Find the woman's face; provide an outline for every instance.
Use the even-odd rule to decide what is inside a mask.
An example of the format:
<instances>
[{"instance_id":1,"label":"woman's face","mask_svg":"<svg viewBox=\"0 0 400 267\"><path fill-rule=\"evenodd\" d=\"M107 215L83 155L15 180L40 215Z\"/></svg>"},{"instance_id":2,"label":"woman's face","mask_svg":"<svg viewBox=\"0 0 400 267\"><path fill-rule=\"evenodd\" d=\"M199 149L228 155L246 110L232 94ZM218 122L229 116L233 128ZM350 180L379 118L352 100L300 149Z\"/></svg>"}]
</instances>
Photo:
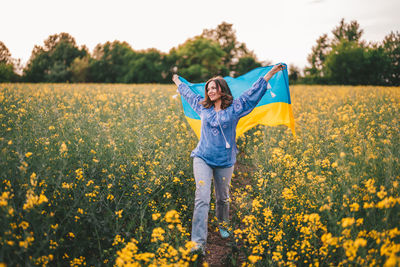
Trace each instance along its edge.
<instances>
[{"instance_id":1,"label":"woman's face","mask_svg":"<svg viewBox=\"0 0 400 267\"><path fill-rule=\"evenodd\" d=\"M215 102L221 98L221 94L219 90L219 89L214 81L212 81L208 83L207 93L211 101Z\"/></svg>"}]
</instances>

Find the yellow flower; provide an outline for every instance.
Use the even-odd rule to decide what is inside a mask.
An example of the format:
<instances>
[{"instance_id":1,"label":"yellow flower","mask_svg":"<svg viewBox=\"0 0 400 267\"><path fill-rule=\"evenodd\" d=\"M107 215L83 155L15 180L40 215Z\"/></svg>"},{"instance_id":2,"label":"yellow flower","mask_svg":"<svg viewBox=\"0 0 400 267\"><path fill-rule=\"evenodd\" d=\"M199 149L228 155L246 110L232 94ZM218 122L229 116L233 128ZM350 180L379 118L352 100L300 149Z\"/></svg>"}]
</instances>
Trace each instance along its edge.
<instances>
[{"instance_id":1,"label":"yellow flower","mask_svg":"<svg viewBox=\"0 0 400 267\"><path fill-rule=\"evenodd\" d=\"M319 208L319 212L320 211L330 210L331 208L329 204L325 204Z\"/></svg>"},{"instance_id":2,"label":"yellow flower","mask_svg":"<svg viewBox=\"0 0 400 267\"><path fill-rule=\"evenodd\" d=\"M381 199L383 199L387 194L387 192L386 192L384 187L382 186L381 185L381 189L377 194L377 196Z\"/></svg>"},{"instance_id":3,"label":"yellow flower","mask_svg":"<svg viewBox=\"0 0 400 267\"><path fill-rule=\"evenodd\" d=\"M376 204L376 207L380 209L384 209L385 208L387 209L395 206L397 204L395 203L400 203L400 199L396 199L391 196L385 198Z\"/></svg>"},{"instance_id":4,"label":"yellow flower","mask_svg":"<svg viewBox=\"0 0 400 267\"><path fill-rule=\"evenodd\" d=\"M282 195L284 199L289 200L294 199L295 197L295 196L292 189L286 188L284 188L283 192L282 190Z\"/></svg>"},{"instance_id":5,"label":"yellow flower","mask_svg":"<svg viewBox=\"0 0 400 267\"><path fill-rule=\"evenodd\" d=\"M263 214L265 218L265 220L270 219L268 218L272 217L272 211L268 208L264 208L263 213Z\"/></svg>"},{"instance_id":6,"label":"yellow flower","mask_svg":"<svg viewBox=\"0 0 400 267\"><path fill-rule=\"evenodd\" d=\"M60 151L59 149L60 154L64 154L64 153L68 152L68 150L67 146L63 141L60 147Z\"/></svg>"},{"instance_id":7,"label":"yellow flower","mask_svg":"<svg viewBox=\"0 0 400 267\"><path fill-rule=\"evenodd\" d=\"M376 189L374 185L375 182L374 179L370 179L365 182L365 186L367 189L369 193L374 194L376 191Z\"/></svg>"},{"instance_id":8,"label":"yellow flower","mask_svg":"<svg viewBox=\"0 0 400 267\"><path fill-rule=\"evenodd\" d=\"M158 220L161 216L161 214L159 213L156 213L152 214L152 219L154 220Z\"/></svg>"},{"instance_id":9,"label":"yellow flower","mask_svg":"<svg viewBox=\"0 0 400 267\"><path fill-rule=\"evenodd\" d=\"M0 207L3 206L7 206L8 204L8 200L10 197L10 192L3 192L0 197Z\"/></svg>"},{"instance_id":10,"label":"yellow flower","mask_svg":"<svg viewBox=\"0 0 400 267\"><path fill-rule=\"evenodd\" d=\"M27 152L25 155L25 157L29 158L33 153L31 152Z\"/></svg>"},{"instance_id":11,"label":"yellow flower","mask_svg":"<svg viewBox=\"0 0 400 267\"><path fill-rule=\"evenodd\" d=\"M33 187L35 187L37 184L37 179L36 179L37 177L35 172L33 172L30 177L30 182Z\"/></svg>"},{"instance_id":12,"label":"yellow flower","mask_svg":"<svg viewBox=\"0 0 400 267\"><path fill-rule=\"evenodd\" d=\"M365 239L361 238L357 238L354 243L355 247L365 247L367 245L367 241Z\"/></svg>"},{"instance_id":13,"label":"yellow flower","mask_svg":"<svg viewBox=\"0 0 400 267\"><path fill-rule=\"evenodd\" d=\"M26 241L19 241L19 246L26 249L28 246L28 242Z\"/></svg>"},{"instance_id":14,"label":"yellow flower","mask_svg":"<svg viewBox=\"0 0 400 267\"><path fill-rule=\"evenodd\" d=\"M360 206L359 205L358 203L354 203L349 206L351 211L353 211L357 212L358 211Z\"/></svg>"},{"instance_id":15,"label":"yellow flower","mask_svg":"<svg viewBox=\"0 0 400 267\"><path fill-rule=\"evenodd\" d=\"M354 260L354 259L356 256L357 251L357 247L355 246L354 245L354 241L352 240L346 240L345 242L344 240L343 246L346 255L350 261Z\"/></svg>"},{"instance_id":16,"label":"yellow flower","mask_svg":"<svg viewBox=\"0 0 400 267\"><path fill-rule=\"evenodd\" d=\"M313 214L305 214L304 217L303 221L306 222L312 222L310 223L315 224L320 221L320 218L319 214L315 213L311 213Z\"/></svg>"},{"instance_id":17,"label":"yellow flower","mask_svg":"<svg viewBox=\"0 0 400 267\"><path fill-rule=\"evenodd\" d=\"M337 239L336 237L332 237L332 234L330 233L326 233L322 235L321 240L324 243L328 245L335 246L337 243Z\"/></svg>"},{"instance_id":18,"label":"yellow flower","mask_svg":"<svg viewBox=\"0 0 400 267\"><path fill-rule=\"evenodd\" d=\"M348 217L349 218L344 218L340 221L342 221L342 227L345 228L350 226L354 224L355 223L355 219L351 217L350 218Z\"/></svg>"},{"instance_id":19,"label":"yellow flower","mask_svg":"<svg viewBox=\"0 0 400 267\"><path fill-rule=\"evenodd\" d=\"M122 218L122 215L123 209L120 210L115 212L115 215L119 216L118 217L118 218Z\"/></svg>"},{"instance_id":20,"label":"yellow flower","mask_svg":"<svg viewBox=\"0 0 400 267\"><path fill-rule=\"evenodd\" d=\"M177 211L175 210L171 210L166 213L165 218L166 222L171 223L180 223L179 215Z\"/></svg>"},{"instance_id":21,"label":"yellow flower","mask_svg":"<svg viewBox=\"0 0 400 267\"><path fill-rule=\"evenodd\" d=\"M165 231L160 227L156 227L158 228L153 229L153 231L151 235L152 239L151 238L151 242L157 242L158 240L163 241L164 241L164 237Z\"/></svg>"},{"instance_id":22,"label":"yellow flower","mask_svg":"<svg viewBox=\"0 0 400 267\"><path fill-rule=\"evenodd\" d=\"M370 203L366 202L363 204L363 208L365 209L372 208L375 206L373 202Z\"/></svg>"},{"instance_id":23,"label":"yellow flower","mask_svg":"<svg viewBox=\"0 0 400 267\"><path fill-rule=\"evenodd\" d=\"M250 255L249 257L248 255L248 260L253 264L254 264L258 261L262 259L262 257L260 256L254 255Z\"/></svg>"},{"instance_id":24,"label":"yellow flower","mask_svg":"<svg viewBox=\"0 0 400 267\"><path fill-rule=\"evenodd\" d=\"M281 240L282 240L282 238L284 234L285 233L281 230L277 232L273 238L274 241L277 242Z\"/></svg>"},{"instance_id":25,"label":"yellow flower","mask_svg":"<svg viewBox=\"0 0 400 267\"><path fill-rule=\"evenodd\" d=\"M133 258L136 253L137 255L138 248L136 244L139 243L134 239L132 238L130 242L128 242L124 248L122 250L118 251L117 252L118 257L115 262L117 266L129 266L127 265L134 266L140 266L139 264L135 264L133 261Z\"/></svg>"},{"instance_id":26,"label":"yellow flower","mask_svg":"<svg viewBox=\"0 0 400 267\"><path fill-rule=\"evenodd\" d=\"M282 259L282 254L279 252L275 252L274 250L272 259L277 262L281 260L279 259Z\"/></svg>"},{"instance_id":27,"label":"yellow flower","mask_svg":"<svg viewBox=\"0 0 400 267\"><path fill-rule=\"evenodd\" d=\"M137 261L143 261L148 262L153 258L155 257L155 254L147 252L143 253L137 254L134 256Z\"/></svg>"},{"instance_id":28,"label":"yellow flower","mask_svg":"<svg viewBox=\"0 0 400 267\"><path fill-rule=\"evenodd\" d=\"M399 262L400 262L400 257L396 256L393 252L386 261L384 265L384 267L397 267Z\"/></svg>"},{"instance_id":29,"label":"yellow flower","mask_svg":"<svg viewBox=\"0 0 400 267\"><path fill-rule=\"evenodd\" d=\"M261 202L256 199L255 198L252 202L252 212L256 211L260 208L262 207Z\"/></svg>"},{"instance_id":30,"label":"yellow flower","mask_svg":"<svg viewBox=\"0 0 400 267\"><path fill-rule=\"evenodd\" d=\"M120 238L122 237L120 235L116 235L114 239L114 241L112 245L113 246L115 246L119 244L119 243L123 243L124 242L124 238Z\"/></svg>"},{"instance_id":31,"label":"yellow flower","mask_svg":"<svg viewBox=\"0 0 400 267\"><path fill-rule=\"evenodd\" d=\"M35 195L32 189L29 189L26 195L26 202L23 206L24 211L25 210L30 209L37 205L39 205L45 202L48 202L48 200L46 196L42 194L38 195L40 196Z\"/></svg>"},{"instance_id":32,"label":"yellow flower","mask_svg":"<svg viewBox=\"0 0 400 267\"><path fill-rule=\"evenodd\" d=\"M287 256L289 261L291 261L295 260L295 255L296 257L297 253L296 251L289 251L288 253L287 251Z\"/></svg>"},{"instance_id":33,"label":"yellow flower","mask_svg":"<svg viewBox=\"0 0 400 267\"><path fill-rule=\"evenodd\" d=\"M25 230L29 227L29 223L25 221L22 221L19 225L19 227L23 228Z\"/></svg>"},{"instance_id":34,"label":"yellow flower","mask_svg":"<svg viewBox=\"0 0 400 267\"><path fill-rule=\"evenodd\" d=\"M70 184L63 182L62 184L62 188L67 189L73 188L72 187L72 183Z\"/></svg>"}]
</instances>

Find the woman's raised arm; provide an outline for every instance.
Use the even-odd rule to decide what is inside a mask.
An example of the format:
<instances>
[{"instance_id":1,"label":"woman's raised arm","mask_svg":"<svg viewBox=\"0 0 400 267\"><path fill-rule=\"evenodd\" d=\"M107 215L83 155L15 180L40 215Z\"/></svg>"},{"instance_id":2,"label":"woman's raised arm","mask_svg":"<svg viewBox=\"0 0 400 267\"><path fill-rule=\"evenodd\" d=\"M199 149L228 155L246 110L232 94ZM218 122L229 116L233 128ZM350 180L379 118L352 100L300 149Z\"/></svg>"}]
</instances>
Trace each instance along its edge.
<instances>
[{"instance_id":1,"label":"woman's raised arm","mask_svg":"<svg viewBox=\"0 0 400 267\"><path fill-rule=\"evenodd\" d=\"M178 90L181 95L189 104L196 113L200 115L201 109L202 109L202 105L200 103L203 99L201 95L196 94L191 90L187 84L181 82L178 75L174 74L172 78L172 79L177 86L178 86Z\"/></svg>"},{"instance_id":2,"label":"woman's raised arm","mask_svg":"<svg viewBox=\"0 0 400 267\"><path fill-rule=\"evenodd\" d=\"M240 118L250 113L256 106L264 95L266 91L270 88L269 81L276 73L285 68L285 65L281 64L276 64L278 65L273 66L271 70L264 76L259 78L252 86L252 87L247 90L243 92L241 96L233 101L233 107L237 117Z\"/></svg>"}]
</instances>

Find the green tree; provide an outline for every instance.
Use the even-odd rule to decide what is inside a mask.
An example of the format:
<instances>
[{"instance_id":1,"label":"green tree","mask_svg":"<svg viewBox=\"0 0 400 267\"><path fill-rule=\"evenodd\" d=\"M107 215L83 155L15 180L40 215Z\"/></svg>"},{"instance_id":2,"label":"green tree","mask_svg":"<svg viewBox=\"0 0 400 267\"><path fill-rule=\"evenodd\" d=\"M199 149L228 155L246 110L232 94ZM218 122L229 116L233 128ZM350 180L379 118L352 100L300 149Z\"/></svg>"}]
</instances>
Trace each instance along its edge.
<instances>
[{"instance_id":1,"label":"green tree","mask_svg":"<svg viewBox=\"0 0 400 267\"><path fill-rule=\"evenodd\" d=\"M388 59L385 54L384 49L381 44L372 44L365 46L365 50L364 54L365 56L364 63L365 71L363 72L364 76L359 84L380 85L388 85L388 83L385 79L386 74L388 69Z\"/></svg>"},{"instance_id":2,"label":"green tree","mask_svg":"<svg viewBox=\"0 0 400 267\"><path fill-rule=\"evenodd\" d=\"M78 57L74 59L69 68L69 70L71 73L71 81L74 82L88 82L89 80L89 76L88 78L89 72L89 66L90 56L88 55L82 58Z\"/></svg>"},{"instance_id":3,"label":"green tree","mask_svg":"<svg viewBox=\"0 0 400 267\"><path fill-rule=\"evenodd\" d=\"M247 72L256 67L261 66L261 64L257 59L254 53L247 48L246 44L238 41L236 35L236 33L231 24L226 22L222 22L222 23L218 25L216 29L205 29L200 36L214 41L218 43L225 54L222 59L224 67L221 70L220 75L224 75L223 76L231 74L230 71L235 76L241 75Z\"/></svg>"},{"instance_id":4,"label":"green tree","mask_svg":"<svg viewBox=\"0 0 400 267\"><path fill-rule=\"evenodd\" d=\"M16 75L14 71L14 67L13 60L11 57L11 54L5 44L1 41L0 42L0 82L11 82L16 80Z\"/></svg>"},{"instance_id":5,"label":"green tree","mask_svg":"<svg viewBox=\"0 0 400 267\"><path fill-rule=\"evenodd\" d=\"M235 77L242 75L255 68L260 67L262 66L260 62L258 62L255 56L256 55L250 55L246 56L240 57L238 61L233 67Z\"/></svg>"},{"instance_id":6,"label":"green tree","mask_svg":"<svg viewBox=\"0 0 400 267\"><path fill-rule=\"evenodd\" d=\"M331 52L327 57L325 65L326 81L331 84L372 85L380 85L385 84L384 76L386 61L382 47L376 44L363 45L356 42L343 39L341 42L333 46Z\"/></svg>"},{"instance_id":7,"label":"green tree","mask_svg":"<svg viewBox=\"0 0 400 267\"><path fill-rule=\"evenodd\" d=\"M16 76L14 72L13 67L11 64L0 63L0 83L5 82L12 82L15 80Z\"/></svg>"},{"instance_id":8,"label":"green tree","mask_svg":"<svg viewBox=\"0 0 400 267\"><path fill-rule=\"evenodd\" d=\"M107 42L104 44L98 44L95 48L93 52L92 59L90 63L89 77L90 81L95 82L115 83L116 82L126 82L126 77L129 71L130 62L135 58L136 54L129 44L126 42L121 42L117 40L113 42Z\"/></svg>"},{"instance_id":9,"label":"green tree","mask_svg":"<svg viewBox=\"0 0 400 267\"><path fill-rule=\"evenodd\" d=\"M383 41L382 47L386 61L384 77L385 80L388 85L396 86L400 85L400 32L392 32L386 36Z\"/></svg>"},{"instance_id":10,"label":"green tree","mask_svg":"<svg viewBox=\"0 0 400 267\"><path fill-rule=\"evenodd\" d=\"M328 38L328 34L324 34L317 39L317 44L313 46L311 54L308 57L309 66L305 68L305 73L304 82L319 83L342 84L384 84L383 72L385 68L385 63L383 50L379 45L373 44L367 44L361 40L363 31L357 21L353 21L346 23L343 18L337 27L332 30L333 38Z\"/></svg>"},{"instance_id":11,"label":"green tree","mask_svg":"<svg viewBox=\"0 0 400 267\"><path fill-rule=\"evenodd\" d=\"M289 82L294 83L298 82L301 77L301 73L300 69L296 66L291 64L290 66L289 64L288 72Z\"/></svg>"},{"instance_id":12,"label":"green tree","mask_svg":"<svg viewBox=\"0 0 400 267\"><path fill-rule=\"evenodd\" d=\"M4 63L8 64L12 63L12 61L11 54L9 50L6 46L1 40L0 42L0 63Z\"/></svg>"},{"instance_id":13,"label":"green tree","mask_svg":"<svg viewBox=\"0 0 400 267\"><path fill-rule=\"evenodd\" d=\"M187 40L184 44L170 50L170 57L176 59L174 66L178 68L178 73L193 82L200 82L216 75L221 75L221 71L225 68L223 61L225 54L218 43L209 39L199 36Z\"/></svg>"},{"instance_id":14,"label":"green tree","mask_svg":"<svg viewBox=\"0 0 400 267\"><path fill-rule=\"evenodd\" d=\"M326 58L324 67L325 73L325 78L328 83L337 84L349 84L353 85L360 84L364 77L365 68L365 52L364 48L359 46L356 42L342 40L341 42L333 47L331 53L328 54Z\"/></svg>"},{"instance_id":15,"label":"green tree","mask_svg":"<svg viewBox=\"0 0 400 267\"><path fill-rule=\"evenodd\" d=\"M331 49L331 45L327 34L324 34L317 39L317 43L314 47L313 45L311 54L309 54L307 59L310 65L310 66L305 68L306 79L313 83L318 83L322 82L324 76L323 72L323 68L325 60Z\"/></svg>"},{"instance_id":16,"label":"green tree","mask_svg":"<svg viewBox=\"0 0 400 267\"><path fill-rule=\"evenodd\" d=\"M166 73L164 63L164 57L166 56L156 49L152 48L142 51L137 51L134 59L129 62L129 68L127 73L123 79L124 82L145 83L158 83L165 82L166 77Z\"/></svg>"},{"instance_id":17,"label":"green tree","mask_svg":"<svg viewBox=\"0 0 400 267\"><path fill-rule=\"evenodd\" d=\"M49 36L44 42L44 46L35 46L32 52L32 54L27 66L24 71L25 80L31 82L67 82L72 81L72 73L70 67L75 58L83 58L88 54L86 46L79 48L76 44L75 39L67 33L62 33Z\"/></svg>"},{"instance_id":18,"label":"green tree","mask_svg":"<svg viewBox=\"0 0 400 267\"><path fill-rule=\"evenodd\" d=\"M344 19L343 17L338 26L333 29L332 32L334 39L332 40L333 44L337 44L344 40L346 41L359 43L362 35L363 31L360 27L359 23L355 20L348 23L346 23Z\"/></svg>"}]
</instances>

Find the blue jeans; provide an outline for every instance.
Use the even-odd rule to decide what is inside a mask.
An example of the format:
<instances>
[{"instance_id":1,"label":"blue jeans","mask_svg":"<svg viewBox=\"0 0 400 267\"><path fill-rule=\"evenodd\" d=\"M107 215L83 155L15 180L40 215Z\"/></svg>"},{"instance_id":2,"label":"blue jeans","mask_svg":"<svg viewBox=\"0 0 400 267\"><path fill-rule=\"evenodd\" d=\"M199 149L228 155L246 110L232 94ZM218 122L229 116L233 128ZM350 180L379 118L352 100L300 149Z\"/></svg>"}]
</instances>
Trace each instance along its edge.
<instances>
[{"instance_id":1,"label":"blue jeans","mask_svg":"<svg viewBox=\"0 0 400 267\"><path fill-rule=\"evenodd\" d=\"M218 168L220 167L213 168L208 165L205 161L198 157L194 157L193 164L195 182L196 182L195 202L194 211L192 222L192 231L191 240L195 242L203 248L205 247L207 238L207 233L208 215L211 196L211 188L212 178L214 178L214 185L216 201L216 214L217 218L220 223L229 221L229 188L234 166L226 168Z\"/></svg>"}]
</instances>

